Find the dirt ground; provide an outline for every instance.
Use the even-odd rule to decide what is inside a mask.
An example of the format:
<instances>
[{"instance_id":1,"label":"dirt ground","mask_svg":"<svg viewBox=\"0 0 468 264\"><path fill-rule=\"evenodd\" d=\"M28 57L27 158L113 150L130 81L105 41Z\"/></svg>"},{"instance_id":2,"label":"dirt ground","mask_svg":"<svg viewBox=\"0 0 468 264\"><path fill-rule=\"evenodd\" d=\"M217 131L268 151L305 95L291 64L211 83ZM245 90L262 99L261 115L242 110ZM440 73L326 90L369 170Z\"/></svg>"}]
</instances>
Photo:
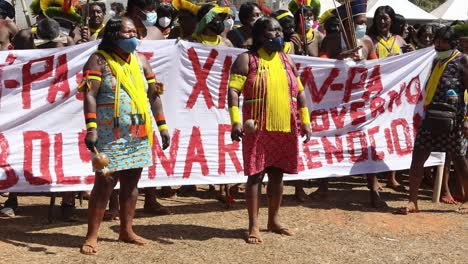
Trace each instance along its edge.
<instances>
[{"instance_id":1,"label":"dirt ground","mask_svg":"<svg viewBox=\"0 0 468 264\"><path fill-rule=\"evenodd\" d=\"M458 207L440 204L432 204L430 200L431 190L422 190L421 213L407 216L395 215L391 213L396 207L403 205L407 194L384 189L383 197L391 208L379 210L370 209L364 177L350 177L332 180L329 198L325 201L308 200L303 203L296 202L293 197L294 187L285 187L285 198L281 212L282 222L297 233L293 238L263 232L264 245L249 245L244 242L247 224L247 212L241 194L232 208L228 210L218 201L207 198L205 190L200 191L198 197L179 197L175 199L161 199L162 203L170 208L175 214L167 216L152 216L144 214L141 209L136 210L135 232L152 242L146 246L136 246L118 242L118 221L104 222L100 232L101 237L97 256L84 256L78 252L86 231L86 216L87 200L78 211L79 222L73 223L62 223L57 220L52 224L47 224L47 197L20 197L20 210L15 218L0 218L0 263L215 263L468 263L468 215L459 215L453 211ZM260 220L265 226L267 212L264 206L260 211ZM140 196L138 206L142 207L144 197ZM306 188L307 194L317 188ZM266 206L266 196L262 203Z\"/></svg>"}]
</instances>

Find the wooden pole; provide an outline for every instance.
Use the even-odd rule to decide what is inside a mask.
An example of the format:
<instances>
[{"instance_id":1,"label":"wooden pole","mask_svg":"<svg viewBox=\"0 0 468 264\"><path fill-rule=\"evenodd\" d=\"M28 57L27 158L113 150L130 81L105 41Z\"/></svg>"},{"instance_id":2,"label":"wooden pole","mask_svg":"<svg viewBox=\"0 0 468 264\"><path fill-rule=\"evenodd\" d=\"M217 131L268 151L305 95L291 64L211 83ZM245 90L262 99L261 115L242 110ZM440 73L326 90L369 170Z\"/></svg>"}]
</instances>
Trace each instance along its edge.
<instances>
[{"instance_id":1,"label":"wooden pole","mask_svg":"<svg viewBox=\"0 0 468 264\"><path fill-rule=\"evenodd\" d=\"M28 25L28 27L32 27L32 23L31 20L25 0L21 0L22 8L23 12L25 16L26 21Z\"/></svg>"}]
</instances>

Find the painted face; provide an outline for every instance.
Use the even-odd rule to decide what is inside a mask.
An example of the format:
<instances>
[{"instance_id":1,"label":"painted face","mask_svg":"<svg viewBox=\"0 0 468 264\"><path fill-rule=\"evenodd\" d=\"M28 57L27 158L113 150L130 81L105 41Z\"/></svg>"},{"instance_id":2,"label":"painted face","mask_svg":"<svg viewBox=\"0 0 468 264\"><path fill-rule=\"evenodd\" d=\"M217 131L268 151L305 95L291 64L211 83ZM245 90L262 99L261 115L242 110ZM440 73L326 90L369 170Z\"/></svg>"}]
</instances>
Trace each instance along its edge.
<instances>
[{"instance_id":1,"label":"painted face","mask_svg":"<svg viewBox=\"0 0 468 264\"><path fill-rule=\"evenodd\" d=\"M96 26L100 26L103 22L105 13L104 15L104 13L100 6L95 4L96 5L91 5L89 11L90 12L89 16L90 20L89 21L91 25Z\"/></svg>"}]
</instances>

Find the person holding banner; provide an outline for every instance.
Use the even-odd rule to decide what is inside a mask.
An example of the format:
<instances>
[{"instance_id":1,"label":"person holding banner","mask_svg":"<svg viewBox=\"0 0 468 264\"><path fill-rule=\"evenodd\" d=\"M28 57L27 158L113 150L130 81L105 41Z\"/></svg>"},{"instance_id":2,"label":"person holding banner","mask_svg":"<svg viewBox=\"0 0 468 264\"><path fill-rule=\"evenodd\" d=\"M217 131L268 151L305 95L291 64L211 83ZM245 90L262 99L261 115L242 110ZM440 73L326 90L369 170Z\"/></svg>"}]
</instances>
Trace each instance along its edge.
<instances>
[{"instance_id":1,"label":"person holding banner","mask_svg":"<svg viewBox=\"0 0 468 264\"><path fill-rule=\"evenodd\" d=\"M300 130L302 135L306 137L304 142L308 142L311 136L310 118L303 87L296 71L295 64L289 56L283 52L284 41L281 26L275 18L265 17L258 19L253 28L253 44L250 50L238 56L231 69L229 84L228 103L232 126L231 137L233 141L242 141L244 168L244 174L248 176L246 190L246 197L249 219L249 228L246 242L252 244L258 244L263 242L260 233L258 218L260 191L263 178L266 172L269 178L267 187L268 205L268 230L275 233L291 236L293 232L280 224L278 214L282 199L283 185L283 173L298 174L298 130L296 116L299 111L302 124ZM239 97L242 93L244 97L242 111L242 122L239 109Z\"/></svg>"},{"instance_id":2,"label":"person holding banner","mask_svg":"<svg viewBox=\"0 0 468 264\"><path fill-rule=\"evenodd\" d=\"M317 57L319 56L319 50L323 39L323 35L319 31L314 29L315 24L315 20L317 20L320 12L320 1L316 0L292 0L288 6L289 9L294 16L295 22L295 30L297 34L295 34L290 38L294 44L295 55L301 55Z\"/></svg>"},{"instance_id":3,"label":"person holding banner","mask_svg":"<svg viewBox=\"0 0 468 264\"><path fill-rule=\"evenodd\" d=\"M352 18L351 22L348 18L348 13L345 5L342 5L332 11L326 13L328 17L322 17L321 20L326 21L334 17L338 18L339 26L339 32L327 35L326 40L327 45L322 47L320 53L320 57L324 58L341 59L352 59L356 61L377 59L378 58L375 52L375 48L370 37L366 35L367 27L367 22L366 11L367 7L366 0L355 0L350 2L350 15ZM355 38L357 46L354 48L351 44Z\"/></svg>"},{"instance_id":4,"label":"person holding banner","mask_svg":"<svg viewBox=\"0 0 468 264\"><path fill-rule=\"evenodd\" d=\"M131 19L136 27L137 31L137 38L141 40L143 39L148 40L165 40L164 36L160 30L155 25L157 21L156 4L156 0L127 0L127 11L125 16ZM158 202L156 195L156 187L148 187L144 189L145 193L144 212L149 214L158 215L167 215L172 213L169 209Z\"/></svg>"},{"instance_id":5,"label":"person holding banner","mask_svg":"<svg viewBox=\"0 0 468 264\"><path fill-rule=\"evenodd\" d=\"M63 34L60 30L60 24L54 19L41 16L36 26L30 29L23 29L16 34L12 42L16 50L29 49L38 49L57 48L74 45L74 43L72 38ZM62 195L61 210L61 220L68 222L77 221L74 217L75 203L75 192L64 192ZM14 211L17 210L18 204L18 197L17 193L10 193L8 199L5 203L5 208L10 208L10 216L14 216Z\"/></svg>"},{"instance_id":6,"label":"person holding banner","mask_svg":"<svg viewBox=\"0 0 468 264\"><path fill-rule=\"evenodd\" d=\"M103 30L105 26L104 20L106 13L106 5L105 1L93 0L88 4L82 7L88 10L83 10L83 12L89 12L88 17L89 15L89 20L87 25L83 25L76 30L75 31L75 42L80 43L102 39L103 34Z\"/></svg>"},{"instance_id":7,"label":"person holding banner","mask_svg":"<svg viewBox=\"0 0 468 264\"><path fill-rule=\"evenodd\" d=\"M14 36L18 31L17 27L13 20L9 20L15 18L15 9L11 4L4 0L0 0L0 50L6 50L13 49L11 42Z\"/></svg>"},{"instance_id":8,"label":"person holding banner","mask_svg":"<svg viewBox=\"0 0 468 264\"><path fill-rule=\"evenodd\" d=\"M88 211L88 229L85 241L80 250L84 254L93 255L97 253L97 245L98 231L110 196L117 182L120 181L120 228L119 241L141 245L147 244L147 240L142 238L134 233L132 225L138 194L137 184L143 168L151 164L151 146L153 142L153 132L151 111L156 120L162 140L163 150L169 146L170 139L164 115L160 96L163 92L163 87L157 84L150 65L145 57L134 52L138 44L137 35L137 30L131 19L125 17L121 19L112 19L106 25L103 39L98 47L98 51L91 56L84 67L83 81L79 89L84 92L84 111L87 130L85 141L87 146L94 154L103 153L107 155L110 162L106 170L97 170L95 174L95 182L91 193Z\"/></svg>"},{"instance_id":9,"label":"person holding banner","mask_svg":"<svg viewBox=\"0 0 468 264\"><path fill-rule=\"evenodd\" d=\"M372 41L366 33L367 27L366 25L367 21L366 13L367 7L366 0L355 0L349 2L349 9L346 8L346 3L331 12L326 12L324 17L320 19L325 22L330 19L338 18L339 26L339 32L328 34L324 40L327 45L322 47L320 58L330 58L342 60L352 60L356 61L377 59ZM386 207L387 205L380 197L379 191L380 187L375 174L367 174L368 187L370 190L370 200L371 206L375 208ZM328 179L321 179L319 182L319 187L314 193L310 194L311 197L322 199L326 197L328 193Z\"/></svg>"},{"instance_id":10,"label":"person holding banner","mask_svg":"<svg viewBox=\"0 0 468 264\"><path fill-rule=\"evenodd\" d=\"M197 14L198 23L195 29L195 31L188 40L192 42L195 42L208 45L217 46L231 47L233 46L230 40L221 36L224 30L224 21L226 17L231 11L230 7L223 7L211 4L204 4L200 9Z\"/></svg>"},{"instance_id":11,"label":"person holding banner","mask_svg":"<svg viewBox=\"0 0 468 264\"><path fill-rule=\"evenodd\" d=\"M177 12L178 26L175 26L171 31L167 39L184 39L184 40L188 38L192 35L195 30L197 23L197 14L200 8L201 7L186 0L173 0L172 5Z\"/></svg>"},{"instance_id":12,"label":"person holding banner","mask_svg":"<svg viewBox=\"0 0 468 264\"><path fill-rule=\"evenodd\" d=\"M431 73L426 85L426 93L424 101L426 111L415 140L409 179L410 186L409 201L406 206L399 209L396 213L405 214L418 212L418 192L423 176L424 164L429 157L431 152L446 152L451 156L456 172L463 177L463 184L465 192L464 203L457 211L464 214L468 213L468 169L468 162L465 157L468 145L468 114L463 96L468 86L468 56L456 50L457 42L457 37L454 29L448 26L440 29L435 33L434 42L437 56L434 61Z\"/></svg>"}]
</instances>

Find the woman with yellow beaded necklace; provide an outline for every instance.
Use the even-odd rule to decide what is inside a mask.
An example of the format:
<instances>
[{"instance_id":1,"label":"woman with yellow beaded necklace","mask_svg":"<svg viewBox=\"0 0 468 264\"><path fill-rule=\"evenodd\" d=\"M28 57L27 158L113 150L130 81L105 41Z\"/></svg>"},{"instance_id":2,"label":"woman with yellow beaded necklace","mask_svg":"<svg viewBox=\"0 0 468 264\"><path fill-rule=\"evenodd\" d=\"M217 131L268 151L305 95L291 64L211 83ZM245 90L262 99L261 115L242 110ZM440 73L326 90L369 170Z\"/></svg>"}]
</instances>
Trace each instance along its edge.
<instances>
[{"instance_id":1,"label":"woman with yellow beaded necklace","mask_svg":"<svg viewBox=\"0 0 468 264\"><path fill-rule=\"evenodd\" d=\"M251 50L238 56L231 69L228 97L229 111L232 125L231 138L235 141L242 141L244 168L244 174L248 176L246 188L246 198L249 217L249 229L246 241L251 244L258 244L262 242L258 220L259 199L262 180L265 174L268 173L268 220L267 229L271 232L289 236L294 235L291 231L279 223L278 212L282 200L283 184L283 173L298 174L298 130L296 119L298 111L301 118L301 134L306 136L305 142L309 141L311 134L309 112L306 105L306 99L303 87L297 75L295 64L289 56L283 52L284 44L282 29L278 21L272 18L260 18L254 25L252 30L253 44ZM239 108L239 97L244 95L242 110L243 123L241 120Z\"/></svg>"},{"instance_id":2,"label":"woman with yellow beaded necklace","mask_svg":"<svg viewBox=\"0 0 468 264\"><path fill-rule=\"evenodd\" d=\"M390 56L398 55L415 50L411 45L407 44L403 38L399 35L392 34L390 31L393 21L395 21L395 13L393 9L389 6L382 6L376 9L373 20L373 24L370 30L370 34L369 34L373 41L376 48L376 51L378 58L384 58Z\"/></svg>"},{"instance_id":3,"label":"woman with yellow beaded necklace","mask_svg":"<svg viewBox=\"0 0 468 264\"><path fill-rule=\"evenodd\" d=\"M233 46L230 40L221 36L224 30L224 24L223 22L230 11L230 7L220 7L215 5L209 4L204 4L200 9L197 14L198 22L197 26L189 41L196 42L203 44L215 46L222 46L231 47Z\"/></svg>"}]
</instances>

